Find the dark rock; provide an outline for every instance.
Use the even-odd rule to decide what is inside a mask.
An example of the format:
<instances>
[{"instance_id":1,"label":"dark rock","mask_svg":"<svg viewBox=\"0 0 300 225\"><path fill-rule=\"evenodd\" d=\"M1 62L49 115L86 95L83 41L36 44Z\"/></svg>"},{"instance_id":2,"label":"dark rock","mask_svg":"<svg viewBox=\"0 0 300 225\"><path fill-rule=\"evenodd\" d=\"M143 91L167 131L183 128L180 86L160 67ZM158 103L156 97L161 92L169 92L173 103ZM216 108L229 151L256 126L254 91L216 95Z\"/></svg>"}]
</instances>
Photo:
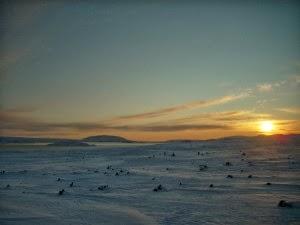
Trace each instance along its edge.
<instances>
[{"instance_id":1,"label":"dark rock","mask_svg":"<svg viewBox=\"0 0 300 225\"><path fill-rule=\"evenodd\" d=\"M249 166L253 166L253 163L249 161L248 163L247 161L248 165Z\"/></svg>"},{"instance_id":2,"label":"dark rock","mask_svg":"<svg viewBox=\"0 0 300 225\"><path fill-rule=\"evenodd\" d=\"M155 192L157 192L165 190L165 188L160 184L155 188L152 190Z\"/></svg>"},{"instance_id":3,"label":"dark rock","mask_svg":"<svg viewBox=\"0 0 300 225\"><path fill-rule=\"evenodd\" d=\"M248 178L252 178L252 175L248 175Z\"/></svg>"},{"instance_id":4,"label":"dark rock","mask_svg":"<svg viewBox=\"0 0 300 225\"><path fill-rule=\"evenodd\" d=\"M267 182L266 185L270 186L272 184L269 182Z\"/></svg>"},{"instance_id":5,"label":"dark rock","mask_svg":"<svg viewBox=\"0 0 300 225\"><path fill-rule=\"evenodd\" d=\"M115 176L119 176L119 173L117 172L116 171Z\"/></svg>"},{"instance_id":6,"label":"dark rock","mask_svg":"<svg viewBox=\"0 0 300 225\"><path fill-rule=\"evenodd\" d=\"M291 208L293 206L292 203L288 202L284 200L282 200L278 203L278 207L287 207Z\"/></svg>"},{"instance_id":7,"label":"dark rock","mask_svg":"<svg viewBox=\"0 0 300 225\"><path fill-rule=\"evenodd\" d=\"M209 167L206 165L199 165L199 170L201 171L207 169Z\"/></svg>"},{"instance_id":8,"label":"dark rock","mask_svg":"<svg viewBox=\"0 0 300 225\"><path fill-rule=\"evenodd\" d=\"M174 157L176 156L174 152L173 152L171 156Z\"/></svg>"},{"instance_id":9,"label":"dark rock","mask_svg":"<svg viewBox=\"0 0 300 225\"><path fill-rule=\"evenodd\" d=\"M226 162L225 165L228 166L232 166L232 163L228 162Z\"/></svg>"},{"instance_id":10,"label":"dark rock","mask_svg":"<svg viewBox=\"0 0 300 225\"><path fill-rule=\"evenodd\" d=\"M58 194L61 195L66 191L63 189L59 191Z\"/></svg>"},{"instance_id":11,"label":"dark rock","mask_svg":"<svg viewBox=\"0 0 300 225\"><path fill-rule=\"evenodd\" d=\"M98 187L98 190L107 190L108 189L108 185L102 185Z\"/></svg>"},{"instance_id":12,"label":"dark rock","mask_svg":"<svg viewBox=\"0 0 300 225\"><path fill-rule=\"evenodd\" d=\"M215 186L212 184L211 183L209 187L211 187L211 188Z\"/></svg>"},{"instance_id":13,"label":"dark rock","mask_svg":"<svg viewBox=\"0 0 300 225\"><path fill-rule=\"evenodd\" d=\"M233 178L233 176L231 175L227 175L227 178Z\"/></svg>"},{"instance_id":14,"label":"dark rock","mask_svg":"<svg viewBox=\"0 0 300 225\"><path fill-rule=\"evenodd\" d=\"M74 183L72 181L69 186L72 187L73 187Z\"/></svg>"}]
</instances>

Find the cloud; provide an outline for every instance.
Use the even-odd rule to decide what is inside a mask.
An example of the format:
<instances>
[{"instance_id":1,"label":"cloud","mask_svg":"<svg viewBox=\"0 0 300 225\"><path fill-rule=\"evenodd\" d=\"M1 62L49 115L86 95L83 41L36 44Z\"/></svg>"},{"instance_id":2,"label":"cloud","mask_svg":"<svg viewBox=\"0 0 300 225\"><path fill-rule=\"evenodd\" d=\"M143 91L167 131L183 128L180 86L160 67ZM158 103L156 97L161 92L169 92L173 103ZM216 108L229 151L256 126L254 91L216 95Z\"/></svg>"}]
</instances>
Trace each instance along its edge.
<instances>
[{"instance_id":1,"label":"cloud","mask_svg":"<svg viewBox=\"0 0 300 225\"><path fill-rule=\"evenodd\" d=\"M288 79L274 82L266 83L264 83L256 85L256 89L261 92L270 92L276 89L286 86L296 86L300 84L300 76L298 75L293 75L295 76L290 76Z\"/></svg>"},{"instance_id":2,"label":"cloud","mask_svg":"<svg viewBox=\"0 0 300 225\"><path fill-rule=\"evenodd\" d=\"M154 132L171 132L189 130L206 130L219 129L226 130L231 129L231 127L226 125L214 124L194 124L196 125L188 124L182 124L180 125L166 125L142 126L127 126L111 127L114 129L126 131L135 131Z\"/></svg>"},{"instance_id":3,"label":"cloud","mask_svg":"<svg viewBox=\"0 0 300 225\"><path fill-rule=\"evenodd\" d=\"M143 113L124 116L122 116L115 119L119 120L123 120L140 119L145 119L159 117L182 111L195 109L199 108L203 108L211 106L223 104L243 98L249 96L249 92L247 92L236 95L233 95L223 96L219 98L208 100L203 100L182 104L171 107L168 107L157 110L152 111Z\"/></svg>"},{"instance_id":4,"label":"cloud","mask_svg":"<svg viewBox=\"0 0 300 225\"><path fill-rule=\"evenodd\" d=\"M280 87L286 84L288 82L285 80L281 81L279 81L274 83L274 85L273 83L274 87Z\"/></svg>"},{"instance_id":5,"label":"cloud","mask_svg":"<svg viewBox=\"0 0 300 225\"><path fill-rule=\"evenodd\" d=\"M269 83L270 84L267 83L263 83L265 84L258 84L257 87L258 91L263 92L268 92L272 91L273 87L273 85Z\"/></svg>"},{"instance_id":6,"label":"cloud","mask_svg":"<svg viewBox=\"0 0 300 225\"><path fill-rule=\"evenodd\" d=\"M29 106L22 106L18 107L10 108L6 109L2 109L0 112L0 114L3 113L12 114L16 114L31 113L37 111L38 109L37 107Z\"/></svg>"},{"instance_id":7,"label":"cloud","mask_svg":"<svg viewBox=\"0 0 300 225\"><path fill-rule=\"evenodd\" d=\"M300 75L294 75L289 78L289 82L294 86L299 87L300 83Z\"/></svg>"},{"instance_id":8,"label":"cloud","mask_svg":"<svg viewBox=\"0 0 300 225\"><path fill-rule=\"evenodd\" d=\"M147 131L166 132L188 130L223 129L228 129L230 126L215 123L209 124L204 123L198 124L189 124L179 123L165 124L161 123L153 125L154 124L134 125L129 124L132 120L139 119L145 119L164 116L169 114L193 109L206 107L223 104L243 98L249 95L247 93L243 93L238 95L232 95L224 96L215 99L198 101L165 108L144 113L124 116L104 121L86 122L54 123L45 122L32 117L29 114L38 109L31 107L21 107L2 110L0 112L0 129L5 130L21 130L29 132L47 132L67 130L78 131L97 131L101 130L134 131L142 131L149 132ZM115 122L125 122L125 124L121 126Z\"/></svg>"},{"instance_id":9,"label":"cloud","mask_svg":"<svg viewBox=\"0 0 300 225\"><path fill-rule=\"evenodd\" d=\"M155 132L168 132L188 130L200 130L223 129L230 129L230 126L219 124L183 124L161 125L133 125L115 126L102 123L83 123L85 122L77 123L54 123L40 122L32 120L24 120L24 118L11 117L9 118L5 117L6 121L1 120L0 124L0 128L4 130L19 130L35 132L52 132L56 130L65 130L90 131L96 130L101 131L109 130L122 131L132 131Z\"/></svg>"},{"instance_id":10,"label":"cloud","mask_svg":"<svg viewBox=\"0 0 300 225\"><path fill-rule=\"evenodd\" d=\"M252 120L264 119L271 118L271 114L266 114L256 113L252 111L246 111L242 110L240 111L232 111L218 112L204 113L182 118L177 119L170 121L167 122L172 123L198 123L203 121L222 122L230 123L237 122L246 122Z\"/></svg>"},{"instance_id":11,"label":"cloud","mask_svg":"<svg viewBox=\"0 0 300 225\"><path fill-rule=\"evenodd\" d=\"M73 132L80 131L88 132L86 131L130 131L153 132L169 132L189 130L195 130L230 129L230 126L222 124L205 122L207 123L194 123L192 124L173 121L172 123L158 123L154 124L132 125L115 125L106 121L84 122L64 122L60 123L52 122L47 122L38 120L31 117L29 113L36 110L35 108L27 107L21 107L23 108L18 108L2 110L0 112L0 128L3 132L3 130L10 132L16 131L20 132L47 133L52 133L56 131L60 133L67 131Z\"/></svg>"},{"instance_id":12,"label":"cloud","mask_svg":"<svg viewBox=\"0 0 300 225\"><path fill-rule=\"evenodd\" d=\"M283 112L293 114L299 114L300 116L300 108L298 107L286 107L284 108L279 108L276 110Z\"/></svg>"}]
</instances>

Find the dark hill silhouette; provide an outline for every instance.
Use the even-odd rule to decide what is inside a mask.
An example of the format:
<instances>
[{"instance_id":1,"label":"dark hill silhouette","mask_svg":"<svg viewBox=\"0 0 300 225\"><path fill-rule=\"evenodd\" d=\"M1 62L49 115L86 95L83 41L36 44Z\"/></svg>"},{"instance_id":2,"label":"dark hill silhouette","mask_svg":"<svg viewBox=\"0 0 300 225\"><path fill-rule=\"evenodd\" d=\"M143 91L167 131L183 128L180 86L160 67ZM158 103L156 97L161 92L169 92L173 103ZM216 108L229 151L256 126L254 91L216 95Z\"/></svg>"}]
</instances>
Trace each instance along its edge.
<instances>
[{"instance_id":1,"label":"dark hill silhouette","mask_svg":"<svg viewBox=\"0 0 300 225\"><path fill-rule=\"evenodd\" d=\"M285 135L281 134L276 134L272 135L268 135L248 136L234 136L221 138L217 139L201 140L190 140L186 139L182 140L178 139L179 140L168 140L163 143L190 143L195 142L214 143L233 144L233 143L237 144L242 143L242 144L255 142L256 144L283 143L287 143L296 145L300 145L300 134L289 134ZM0 136L0 144L24 144L45 143L66 142L66 144L73 142L75 146L79 142L104 142L127 143L136 143L136 141L129 140L119 136L107 135L99 135L95 136L92 136L84 138L80 140L72 139L47 138L29 137L10 137ZM143 142L138 141L142 144Z\"/></svg>"},{"instance_id":2,"label":"dark hill silhouette","mask_svg":"<svg viewBox=\"0 0 300 225\"><path fill-rule=\"evenodd\" d=\"M132 143L135 141L128 140L124 138L119 136L105 135L99 135L97 136L91 136L83 139L80 141L89 142L111 142L128 143Z\"/></svg>"}]
</instances>

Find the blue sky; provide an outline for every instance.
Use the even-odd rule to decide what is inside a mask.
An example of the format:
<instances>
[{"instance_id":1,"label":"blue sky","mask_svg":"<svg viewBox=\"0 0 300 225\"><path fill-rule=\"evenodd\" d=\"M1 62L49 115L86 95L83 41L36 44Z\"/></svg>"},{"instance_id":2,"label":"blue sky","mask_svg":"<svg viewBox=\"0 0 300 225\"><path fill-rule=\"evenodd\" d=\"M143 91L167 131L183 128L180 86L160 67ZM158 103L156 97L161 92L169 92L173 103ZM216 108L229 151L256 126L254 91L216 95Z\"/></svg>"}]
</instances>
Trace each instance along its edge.
<instances>
[{"instance_id":1,"label":"blue sky","mask_svg":"<svg viewBox=\"0 0 300 225\"><path fill-rule=\"evenodd\" d=\"M167 1L163 3L159 1L90 1L86 2L48 1L40 2L4 1L1 43L1 107L4 123L1 128L6 135L51 136L57 134L77 137L97 133L111 133L139 139L183 138L209 137L240 134L256 134L255 129L250 130L251 124L244 130L237 130L245 120L233 127L222 129L228 125L215 119L211 121L194 121L187 124L221 126L214 129L178 129L177 119L200 115L230 112L246 112L254 116L253 122L258 121L263 114L268 114L268 118L279 123L298 123L299 119L300 29L300 6L296 1L251 1L247 2L231 1L226 4L221 1ZM197 106L154 117L127 121L118 119L119 117L142 114L165 109L176 106L188 105L192 102L221 99L225 96L232 96L231 100L208 106ZM101 126L89 129L75 128L69 124L79 123L106 124L117 121L130 129L122 129L115 124L109 124L109 128ZM297 127L284 127L280 132L299 132ZM160 131L156 128L175 126L174 130ZM37 129L37 124L49 125L42 129ZM155 131L148 131L149 127L156 126ZM244 96L238 99L233 96ZM140 129L136 124L146 129Z\"/></svg>"}]
</instances>

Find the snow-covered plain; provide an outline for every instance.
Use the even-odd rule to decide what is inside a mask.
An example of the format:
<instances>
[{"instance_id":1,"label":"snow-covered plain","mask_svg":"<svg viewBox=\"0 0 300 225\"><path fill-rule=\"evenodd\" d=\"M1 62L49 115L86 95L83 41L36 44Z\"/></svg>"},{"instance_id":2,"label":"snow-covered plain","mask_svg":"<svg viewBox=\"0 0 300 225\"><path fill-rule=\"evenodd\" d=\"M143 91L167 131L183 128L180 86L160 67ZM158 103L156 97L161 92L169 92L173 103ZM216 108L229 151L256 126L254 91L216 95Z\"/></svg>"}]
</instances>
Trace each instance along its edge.
<instances>
[{"instance_id":1,"label":"snow-covered plain","mask_svg":"<svg viewBox=\"0 0 300 225\"><path fill-rule=\"evenodd\" d=\"M221 141L213 142L198 142L133 145L129 144L86 147L22 146L1 146L0 153L0 171L5 170L0 175L0 224L31 225L63 224L67 225L118 224L122 225L147 224L244 224L248 225L257 224L269 225L284 224L300 224L300 146L294 145L273 143L264 145L245 142L225 143ZM289 208L277 207L279 200L285 200L293 203L293 207ZM163 190L153 191L159 184L163 185ZM61 195L57 194L62 189L66 191ZM100 185L108 185L108 187L101 188ZM225 166L228 161L231 165ZM233 178L226 177L231 174ZM247 177L252 174L252 178Z\"/></svg>"}]
</instances>

